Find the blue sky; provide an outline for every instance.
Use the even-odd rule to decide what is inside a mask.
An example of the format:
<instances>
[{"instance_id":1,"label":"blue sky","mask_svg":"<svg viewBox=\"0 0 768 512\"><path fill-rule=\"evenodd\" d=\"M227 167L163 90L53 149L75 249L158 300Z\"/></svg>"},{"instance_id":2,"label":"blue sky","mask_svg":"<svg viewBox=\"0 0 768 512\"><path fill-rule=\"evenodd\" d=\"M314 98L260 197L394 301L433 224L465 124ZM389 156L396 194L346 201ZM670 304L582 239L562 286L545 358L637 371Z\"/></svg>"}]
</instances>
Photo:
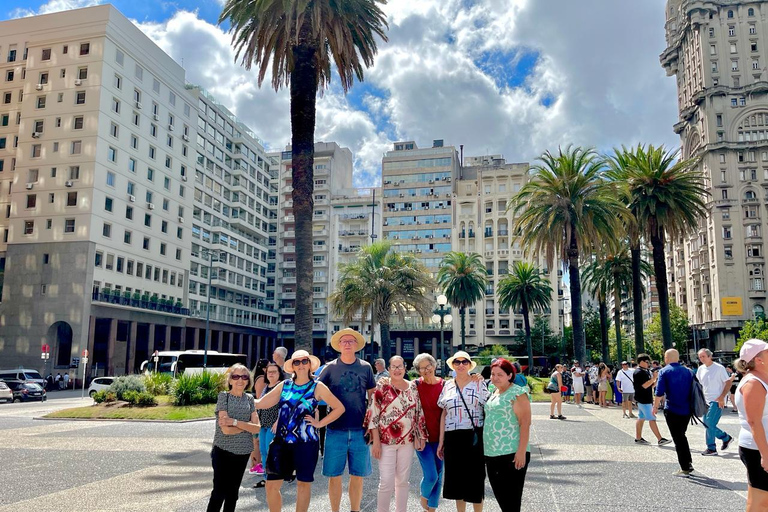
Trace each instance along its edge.
<instances>
[{"instance_id":1,"label":"blue sky","mask_svg":"<svg viewBox=\"0 0 768 512\"><path fill-rule=\"evenodd\" d=\"M335 141L354 151L356 185L378 185L382 154L397 140L415 140L421 147L441 138L449 145L465 145L465 155L501 154L511 162L532 161L545 150L571 143L595 147L604 152L620 144L655 143L676 147L680 144L670 127L677 121L675 85L659 65L658 56L664 49L664 0L624 2L553 0L389 0L384 9L390 25L387 43L380 43L375 65L367 71L365 82L356 84L346 97L334 83L319 100L316 140ZM270 149L281 149L290 139L287 93L256 86L254 73L244 71L234 60L227 35L215 24L221 8L220 0L179 0L173 1L113 0L113 5L134 22L162 48L187 69L187 80L202 85L246 122ZM105 0L3 0L0 17L6 18L94 5Z\"/></svg>"}]
</instances>

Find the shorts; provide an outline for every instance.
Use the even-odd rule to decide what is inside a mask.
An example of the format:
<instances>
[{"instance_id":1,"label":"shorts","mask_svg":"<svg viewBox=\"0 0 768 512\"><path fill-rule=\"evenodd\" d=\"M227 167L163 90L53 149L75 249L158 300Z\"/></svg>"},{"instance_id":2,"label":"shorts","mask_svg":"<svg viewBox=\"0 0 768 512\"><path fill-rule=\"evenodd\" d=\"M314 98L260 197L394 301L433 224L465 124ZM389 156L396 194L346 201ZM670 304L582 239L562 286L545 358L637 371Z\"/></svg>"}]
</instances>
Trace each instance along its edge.
<instances>
[{"instance_id":1,"label":"shorts","mask_svg":"<svg viewBox=\"0 0 768 512\"><path fill-rule=\"evenodd\" d=\"M319 453L319 441L306 441L308 442L290 443L281 442L281 451L279 465L281 474L270 474L267 471L266 480L285 480L292 476L295 471L297 481L302 482L313 482L315 469L317 465ZM273 440L270 444L270 451L275 444L278 440ZM268 467L270 457L267 455Z\"/></svg>"},{"instance_id":2,"label":"shorts","mask_svg":"<svg viewBox=\"0 0 768 512\"><path fill-rule=\"evenodd\" d=\"M630 402L630 403L634 402L635 393L623 393L622 396L624 401Z\"/></svg>"},{"instance_id":3,"label":"shorts","mask_svg":"<svg viewBox=\"0 0 768 512\"><path fill-rule=\"evenodd\" d=\"M598 391L601 392L607 392L608 390L608 386L607 382L603 381L605 382L600 382L598 385Z\"/></svg>"},{"instance_id":4,"label":"shorts","mask_svg":"<svg viewBox=\"0 0 768 512\"><path fill-rule=\"evenodd\" d=\"M653 404L645 404L637 403L638 411L638 419L646 420L651 421L656 421L656 416L652 412Z\"/></svg>"},{"instance_id":5,"label":"shorts","mask_svg":"<svg viewBox=\"0 0 768 512\"><path fill-rule=\"evenodd\" d=\"M739 446L739 455L747 470L748 482L751 487L768 492L768 473L761 467L761 456L759 451Z\"/></svg>"},{"instance_id":6,"label":"shorts","mask_svg":"<svg viewBox=\"0 0 768 512\"><path fill-rule=\"evenodd\" d=\"M591 383L591 387L593 391L594 392L598 392L598 383Z\"/></svg>"},{"instance_id":7,"label":"shorts","mask_svg":"<svg viewBox=\"0 0 768 512\"><path fill-rule=\"evenodd\" d=\"M349 466L349 472L350 476L365 477L371 475L372 470L370 450L365 440L363 429L345 430L335 430L328 428L326 432L322 474L326 477L335 477L343 475L347 462Z\"/></svg>"}]
</instances>

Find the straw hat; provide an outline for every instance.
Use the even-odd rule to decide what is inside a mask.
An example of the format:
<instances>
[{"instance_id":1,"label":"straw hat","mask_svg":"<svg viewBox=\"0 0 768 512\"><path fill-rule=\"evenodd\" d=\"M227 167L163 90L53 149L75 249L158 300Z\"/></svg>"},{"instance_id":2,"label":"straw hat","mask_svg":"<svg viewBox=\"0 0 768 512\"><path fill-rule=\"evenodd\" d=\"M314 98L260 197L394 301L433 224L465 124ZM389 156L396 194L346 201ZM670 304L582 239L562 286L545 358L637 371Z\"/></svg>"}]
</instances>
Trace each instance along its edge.
<instances>
[{"instance_id":1,"label":"straw hat","mask_svg":"<svg viewBox=\"0 0 768 512\"><path fill-rule=\"evenodd\" d=\"M346 328L340 330L333 335L331 339L331 344L332 348L338 352L341 352L340 341L343 336L347 335L351 335L357 340L358 350L360 350L366 345L367 341L359 332L351 328Z\"/></svg>"},{"instance_id":2,"label":"straw hat","mask_svg":"<svg viewBox=\"0 0 768 512\"><path fill-rule=\"evenodd\" d=\"M310 358L310 372L312 373L320 367L320 361L315 355L310 355L307 351L303 350L298 350L293 353L291 358L286 361L283 366L283 370L288 373L294 373L293 363L294 359Z\"/></svg>"},{"instance_id":3,"label":"straw hat","mask_svg":"<svg viewBox=\"0 0 768 512\"><path fill-rule=\"evenodd\" d=\"M458 358L462 358L470 361L471 363L469 371L476 369L477 363L472 360L468 353L464 351L457 351L452 357L448 358L446 362L449 367L452 367L454 360Z\"/></svg>"}]
</instances>

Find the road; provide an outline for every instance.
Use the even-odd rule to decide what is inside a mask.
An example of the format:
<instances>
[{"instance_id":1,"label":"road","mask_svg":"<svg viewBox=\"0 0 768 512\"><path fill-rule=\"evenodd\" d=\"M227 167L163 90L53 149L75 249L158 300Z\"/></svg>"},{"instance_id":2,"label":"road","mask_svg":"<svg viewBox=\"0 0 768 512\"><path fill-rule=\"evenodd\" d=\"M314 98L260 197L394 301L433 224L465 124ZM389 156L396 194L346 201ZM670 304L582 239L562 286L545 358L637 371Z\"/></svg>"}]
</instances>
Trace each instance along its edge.
<instances>
[{"instance_id":1,"label":"road","mask_svg":"<svg viewBox=\"0 0 768 512\"><path fill-rule=\"evenodd\" d=\"M64 509L81 511L136 510L204 512L211 486L210 445L214 426L211 421L181 424L132 423L121 421L56 421L33 419L52 410L80 405L84 402L75 392L52 393L48 403L0 404L0 435L4 474L8 477L0 495L0 512L58 512ZM621 410L564 406L568 421L549 420L548 404L533 404L532 458L526 483L523 509L529 512L620 511L654 512L691 511L737 511L745 509L746 476L735 446L719 457L702 457L697 453L704 449L703 428L693 426L688 432L698 476L684 480L671 475L677 468L674 447L636 446L633 442L634 421L621 419ZM246 474L241 490L238 511L267 511L263 489L251 488L256 479ZM310 510L325 512L328 508L326 481L317 470ZM365 480L363 510L369 512L376 510L377 473L374 462L374 476ZM412 468L409 510L419 511L418 496L419 466L416 460ZM284 485L284 512L295 509L295 483ZM726 413L720 426L736 437L739 429L736 414ZM489 486L484 511L499 511ZM441 502L440 512L456 510L451 502ZM345 498L341 510L350 510ZM22 480L36 485L15 485ZM662 422L662 434L668 432Z\"/></svg>"}]
</instances>

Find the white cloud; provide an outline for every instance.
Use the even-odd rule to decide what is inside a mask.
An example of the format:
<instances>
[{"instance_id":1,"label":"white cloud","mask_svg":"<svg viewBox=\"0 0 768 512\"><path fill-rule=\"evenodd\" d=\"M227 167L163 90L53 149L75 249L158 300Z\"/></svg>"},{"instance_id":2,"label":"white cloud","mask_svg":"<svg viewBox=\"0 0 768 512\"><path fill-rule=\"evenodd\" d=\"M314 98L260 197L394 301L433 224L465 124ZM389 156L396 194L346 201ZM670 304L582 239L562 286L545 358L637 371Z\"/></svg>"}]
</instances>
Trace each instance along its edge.
<instances>
[{"instance_id":1,"label":"white cloud","mask_svg":"<svg viewBox=\"0 0 768 512\"><path fill-rule=\"evenodd\" d=\"M104 3L105 0L49 0L48 2L42 5L38 10L18 8L11 12L11 17L14 18L25 17L42 14L46 14L68 10L94 6Z\"/></svg>"}]
</instances>

